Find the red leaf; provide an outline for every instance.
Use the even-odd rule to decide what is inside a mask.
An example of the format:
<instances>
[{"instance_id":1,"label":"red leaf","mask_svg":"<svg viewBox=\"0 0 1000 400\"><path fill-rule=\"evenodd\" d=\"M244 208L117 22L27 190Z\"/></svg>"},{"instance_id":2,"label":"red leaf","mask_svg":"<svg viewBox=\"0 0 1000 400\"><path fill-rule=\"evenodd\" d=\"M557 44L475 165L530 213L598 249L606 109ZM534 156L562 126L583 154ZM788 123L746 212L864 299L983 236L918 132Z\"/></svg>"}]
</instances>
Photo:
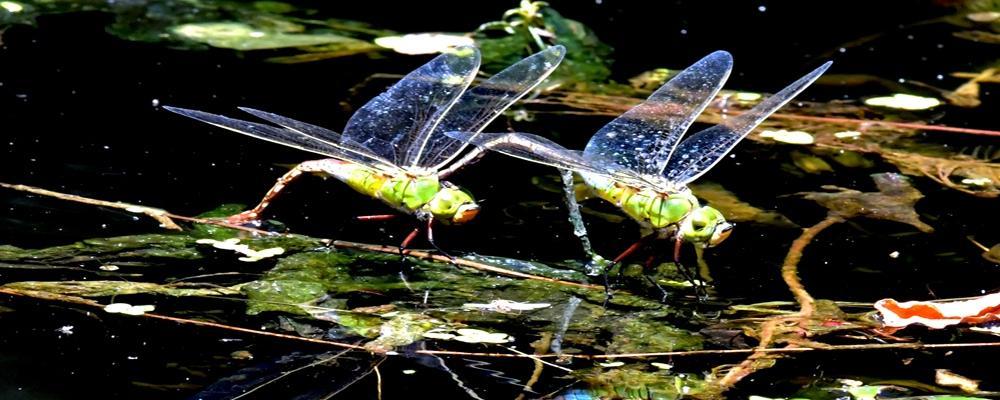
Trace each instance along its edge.
<instances>
[{"instance_id":1,"label":"red leaf","mask_svg":"<svg viewBox=\"0 0 1000 400\"><path fill-rule=\"evenodd\" d=\"M900 303L892 299L884 299L875 303L875 307L882 315L883 324L888 327L900 328L915 324L920 324L936 329L941 329L948 326L962 323L971 324L982 324L989 321L1000 320L1000 293L994 293L969 300L946 302L911 301Z\"/></svg>"}]
</instances>

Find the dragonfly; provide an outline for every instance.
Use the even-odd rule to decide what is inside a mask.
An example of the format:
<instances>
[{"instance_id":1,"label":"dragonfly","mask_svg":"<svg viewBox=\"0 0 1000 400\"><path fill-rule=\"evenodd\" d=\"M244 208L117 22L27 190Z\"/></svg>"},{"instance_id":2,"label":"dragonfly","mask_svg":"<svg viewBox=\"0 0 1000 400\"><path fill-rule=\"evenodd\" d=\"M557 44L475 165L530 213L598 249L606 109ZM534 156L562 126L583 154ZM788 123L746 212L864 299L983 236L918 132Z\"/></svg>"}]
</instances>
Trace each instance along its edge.
<instances>
[{"instance_id":1,"label":"dragonfly","mask_svg":"<svg viewBox=\"0 0 1000 400\"><path fill-rule=\"evenodd\" d=\"M688 128L716 96L731 73L733 60L728 52L716 51L701 59L666 82L644 101L610 122L594 134L582 152L570 150L542 136L518 132L492 133L447 132L449 136L492 151L578 173L597 196L617 206L650 233L611 261L612 266L636 250L647 237L673 237L675 241L674 260L678 260L682 242L713 248L726 240L734 227L717 209L701 205L687 185L709 171L758 125L806 88L831 66L829 61L747 111L725 118L721 123L690 135L682 141ZM579 210L571 205L571 220L580 221ZM585 240L585 249L592 254Z\"/></svg>"},{"instance_id":2,"label":"dragonfly","mask_svg":"<svg viewBox=\"0 0 1000 400\"><path fill-rule=\"evenodd\" d=\"M252 122L195 110L166 106L169 111L245 135L321 155L327 158L302 162L280 177L256 206L226 219L231 224L245 224L258 221L265 209L293 181L305 173L322 173L340 180L356 191L379 200L390 207L425 222L428 241L440 251L433 238L432 224L436 221L446 224L463 224L475 218L480 208L472 194L443 179L477 158L478 151L474 149L461 158L469 143L444 135L449 131L480 132L503 112L542 82L561 63L566 51L563 46L553 46L525 58L472 87L480 65L480 53L476 47L462 46L445 52L410 73L360 108L349 118L342 133L268 112L244 107L239 109L269 123ZM419 232L420 225L406 237L400 248L406 248ZM358 217L364 219L388 219L395 215Z\"/></svg>"}]
</instances>

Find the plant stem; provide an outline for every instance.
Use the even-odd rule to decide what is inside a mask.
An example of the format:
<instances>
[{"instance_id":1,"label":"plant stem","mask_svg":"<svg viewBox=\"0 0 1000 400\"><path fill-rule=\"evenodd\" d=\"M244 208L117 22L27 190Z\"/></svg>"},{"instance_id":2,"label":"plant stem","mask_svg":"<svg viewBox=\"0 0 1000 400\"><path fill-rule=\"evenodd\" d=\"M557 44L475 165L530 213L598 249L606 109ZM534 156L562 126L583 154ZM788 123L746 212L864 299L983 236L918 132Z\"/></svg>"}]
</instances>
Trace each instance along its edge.
<instances>
[{"instance_id":1,"label":"plant stem","mask_svg":"<svg viewBox=\"0 0 1000 400\"><path fill-rule=\"evenodd\" d=\"M837 223L843 222L842 218L833 214L829 214L825 219L809 228L805 229L799 237L793 242L787 254L782 267L782 277L800 306L800 314L803 319L809 319L815 310L815 299L807 292L798 275L798 264L801 259L804 248L813 240L816 235L825 229Z\"/></svg>"}]
</instances>

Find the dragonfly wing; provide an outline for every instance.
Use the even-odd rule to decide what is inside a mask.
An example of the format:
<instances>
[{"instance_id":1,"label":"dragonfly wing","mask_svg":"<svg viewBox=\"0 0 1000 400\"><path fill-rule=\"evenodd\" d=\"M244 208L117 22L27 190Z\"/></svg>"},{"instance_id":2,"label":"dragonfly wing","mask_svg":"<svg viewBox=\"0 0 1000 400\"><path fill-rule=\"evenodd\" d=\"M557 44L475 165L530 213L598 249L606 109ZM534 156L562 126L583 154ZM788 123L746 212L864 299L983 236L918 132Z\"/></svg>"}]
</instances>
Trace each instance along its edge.
<instances>
[{"instance_id":1,"label":"dragonfly wing","mask_svg":"<svg viewBox=\"0 0 1000 400\"><path fill-rule=\"evenodd\" d=\"M385 166L394 166L390 161L378 156L363 146L348 140L344 140L340 134L328 129L272 113L246 107L239 107L239 109L250 114L262 119L281 126L291 131L314 140L314 141L359 155L368 160L376 160Z\"/></svg>"},{"instance_id":2,"label":"dragonfly wing","mask_svg":"<svg viewBox=\"0 0 1000 400\"><path fill-rule=\"evenodd\" d=\"M391 164L387 164L382 160L372 156L352 151L306 135L298 131L283 127L278 127L254 122L246 121L200 111L168 106L163 107L172 112L232 131L267 141L342 160L372 166L385 171L399 171Z\"/></svg>"},{"instance_id":3,"label":"dragonfly wing","mask_svg":"<svg viewBox=\"0 0 1000 400\"><path fill-rule=\"evenodd\" d=\"M694 120L715 96L729 76L732 66L732 56L726 51L716 51L695 63L671 79L641 103L607 124L592 137L584 151L589 156L596 156L615 161L622 166L643 175L660 176L680 138Z\"/></svg>"},{"instance_id":4,"label":"dragonfly wing","mask_svg":"<svg viewBox=\"0 0 1000 400\"><path fill-rule=\"evenodd\" d=\"M455 140L443 133L454 131L477 133L481 131L502 113L545 79L561 62L566 52L564 46L552 46L514 64L494 75L480 84L465 91L443 118L430 138L417 165L435 171L444 167L466 148L467 142Z\"/></svg>"},{"instance_id":5,"label":"dragonfly wing","mask_svg":"<svg viewBox=\"0 0 1000 400\"><path fill-rule=\"evenodd\" d=\"M593 174L611 179L620 179L621 177L613 167L609 168L601 163L585 158L583 154L577 151L570 150L546 138L536 135L518 132L512 133L484 133L452 131L445 134L449 137L510 156L529 161L562 169Z\"/></svg>"},{"instance_id":6,"label":"dragonfly wing","mask_svg":"<svg viewBox=\"0 0 1000 400\"><path fill-rule=\"evenodd\" d=\"M361 145L380 157L404 167L415 166L432 133L439 122L469 85L478 70L480 59L479 51L473 47L459 47L437 57L407 75L387 90L371 100L357 111L349 120L342 136L342 141Z\"/></svg>"},{"instance_id":7,"label":"dragonfly wing","mask_svg":"<svg viewBox=\"0 0 1000 400\"><path fill-rule=\"evenodd\" d=\"M698 178L712 168L758 125L811 84L828 69L832 62L828 62L766 99L748 111L730 118L719 124L694 134L680 144L670 159L665 171L665 176L669 182L686 184Z\"/></svg>"}]
</instances>

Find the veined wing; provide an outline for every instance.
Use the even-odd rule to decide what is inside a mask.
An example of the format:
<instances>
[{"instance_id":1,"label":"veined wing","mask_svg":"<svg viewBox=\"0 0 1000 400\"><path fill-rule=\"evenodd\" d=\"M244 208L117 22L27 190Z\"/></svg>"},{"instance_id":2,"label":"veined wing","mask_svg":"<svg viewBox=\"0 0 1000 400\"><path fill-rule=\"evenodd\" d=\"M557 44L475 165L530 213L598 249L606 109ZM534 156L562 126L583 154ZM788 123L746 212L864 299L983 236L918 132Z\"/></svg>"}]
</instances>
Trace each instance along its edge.
<instances>
[{"instance_id":1,"label":"veined wing","mask_svg":"<svg viewBox=\"0 0 1000 400\"><path fill-rule=\"evenodd\" d=\"M287 130L321 143L327 146L331 146L350 153L355 153L369 160L375 160L385 167L401 170L391 162L373 153L362 145L343 138L340 134L328 129L272 113L247 107L239 107L239 109L250 114L262 119L281 126Z\"/></svg>"},{"instance_id":2,"label":"veined wing","mask_svg":"<svg viewBox=\"0 0 1000 400\"><path fill-rule=\"evenodd\" d=\"M480 84L465 91L443 118L429 138L425 148L417 161L418 166L436 171L444 167L466 148L468 142L456 140L443 133L454 131L477 133L481 131L502 113L545 79L561 62L566 52L565 48L561 45L550 47L526 58L506 68Z\"/></svg>"},{"instance_id":3,"label":"veined wing","mask_svg":"<svg viewBox=\"0 0 1000 400\"><path fill-rule=\"evenodd\" d=\"M407 75L387 90L371 100L357 111L349 120L342 136L342 142L362 146L376 155L402 167L415 167L431 136L439 122L469 85L477 72L480 62L480 54L475 47L459 47L437 57Z\"/></svg>"},{"instance_id":4,"label":"veined wing","mask_svg":"<svg viewBox=\"0 0 1000 400\"><path fill-rule=\"evenodd\" d=\"M453 131L445 133L449 137L510 156L521 159L562 169L592 174L613 180L625 182L634 185L645 185L644 181L631 171L623 170L611 163L586 158L581 152L570 150L546 138L536 135L518 132L512 133L482 133Z\"/></svg>"},{"instance_id":5,"label":"veined wing","mask_svg":"<svg viewBox=\"0 0 1000 400\"><path fill-rule=\"evenodd\" d=\"M698 178L713 167L759 124L810 85L829 68L832 62L827 62L774 95L769 97L748 111L728 119L717 125L698 132L682 142L669 160L665 172L666 180L676 183L686 184Z\"/></svg>"},{"instance_id":6,"label":"veined wing","mask_svg":"<svg viewBox=\"0 0 1000 400\"><path fill-rule=\"evenodd\" d=\"M311 136L303 131L324 130L327 139L333 139L337 134L324 129L273 114L251 109L243 109L261 118L283 125L288 124L297 128L285 126L280 127L236 119L220 115L200 111L168 106L163 107L169 111L219 127L256 138L333 158L369 166L391 173L402 173L402 170L385 160L372 154L346 148L317 137Z\"/></svg>"},{"instance_id":7,"label":"veined wing","mask_svg":"<svg viewBox=\"0 0 1000 400\"><path fill-rule=\"evenodd\" d=\"M641 175L660 177L680 138L695 119L700 114L721 88L732 70L732 56L726 51L716 51L690 66L667 82L642 103L634 107L606 125L591 138L584 151L587 156L596 156L615 161L623 167L632 170Z\"/></svg>"}]
</instances>

